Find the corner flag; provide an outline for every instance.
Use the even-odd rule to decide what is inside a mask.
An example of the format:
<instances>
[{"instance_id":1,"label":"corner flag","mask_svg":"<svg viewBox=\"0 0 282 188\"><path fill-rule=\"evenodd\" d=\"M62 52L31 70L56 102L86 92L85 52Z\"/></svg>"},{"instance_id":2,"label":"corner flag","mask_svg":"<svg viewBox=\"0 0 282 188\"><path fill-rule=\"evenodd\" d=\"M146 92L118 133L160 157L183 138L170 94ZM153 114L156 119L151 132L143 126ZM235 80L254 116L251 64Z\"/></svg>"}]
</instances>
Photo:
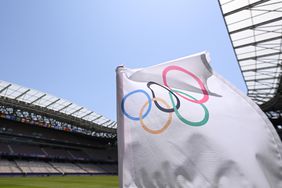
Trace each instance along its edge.
<instances>
[{"instance_id":1,"label":"corner flag","mask_svg":"<svg viewBox=\"0 0 282 188\"><path fill-rule=\"evenodd\" d=\"M254 102L238 91L212 70L206 53L201 53L146 68L138 69L128 69L124 67L117 67L117 106L118 128L119 172L120 188L230 188L240 188L244 187L261 188L275 188L282 187L282 173L281 142L275 130L265 115Z\"/></svg>"}]
</instances>

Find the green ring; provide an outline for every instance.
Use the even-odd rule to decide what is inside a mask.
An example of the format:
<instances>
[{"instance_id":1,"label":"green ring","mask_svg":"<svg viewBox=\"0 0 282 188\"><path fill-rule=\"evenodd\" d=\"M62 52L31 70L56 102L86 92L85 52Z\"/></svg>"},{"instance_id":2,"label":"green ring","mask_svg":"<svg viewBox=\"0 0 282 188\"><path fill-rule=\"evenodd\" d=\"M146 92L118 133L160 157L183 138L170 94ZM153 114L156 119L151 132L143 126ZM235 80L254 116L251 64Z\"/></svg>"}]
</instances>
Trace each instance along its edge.
<instances>
[{"instance_id":1,"label":"green ring","mask_svg":"<svg viewBox=\"0 0 282 188\"><path fill-rule=\"evenodd\" d=\"M204 106L206 105L200 104L203 108L205 112L205 116L204 117L201 121L195 122L190 121L184 118L179 112L175 105L175 103L173 99L172 95L169 91L169 94L172 104L174 110L177 116L181 121L187 125L194 126L201 126L207 123L209 119L209 114L208 109ZM197 99L188 94L178 90L172 89L174 90L170 90L173 92L177 92L187 96L193 99L194 100L195 100Z\"/></svg>"}]
</instances>

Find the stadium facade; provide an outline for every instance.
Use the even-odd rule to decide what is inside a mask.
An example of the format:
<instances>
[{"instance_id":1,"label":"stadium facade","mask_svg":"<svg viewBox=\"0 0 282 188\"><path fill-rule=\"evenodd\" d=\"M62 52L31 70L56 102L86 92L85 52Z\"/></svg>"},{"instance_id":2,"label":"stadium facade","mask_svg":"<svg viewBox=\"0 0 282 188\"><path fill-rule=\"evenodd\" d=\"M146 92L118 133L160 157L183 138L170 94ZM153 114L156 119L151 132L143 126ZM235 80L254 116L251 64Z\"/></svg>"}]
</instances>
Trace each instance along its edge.
<instances>
[{"instance_id":1,"label":"stadium facade","mask_svg":"<svg viewBox=\"0 0 282 188\"><path fill-rule=\"evenodd\" d=\"M282 82L281 78L282 72L282 0L219 0L219 2L228 33L238 62L248 91L247 95L261 107L273 124L281 139L282 137Z\"/></svg>"},{"instance_id":2,"label":"stadium facade","mask_svg":"<svg viewBox=\"0 0 282 188\"><path fill-rule=\"evenodd\" d=\"M85 108L63 99L55 97L45 93L0 80L0 175L54 175L77 174L117 174L116 122Z\"/></svg>"}]
</instances>

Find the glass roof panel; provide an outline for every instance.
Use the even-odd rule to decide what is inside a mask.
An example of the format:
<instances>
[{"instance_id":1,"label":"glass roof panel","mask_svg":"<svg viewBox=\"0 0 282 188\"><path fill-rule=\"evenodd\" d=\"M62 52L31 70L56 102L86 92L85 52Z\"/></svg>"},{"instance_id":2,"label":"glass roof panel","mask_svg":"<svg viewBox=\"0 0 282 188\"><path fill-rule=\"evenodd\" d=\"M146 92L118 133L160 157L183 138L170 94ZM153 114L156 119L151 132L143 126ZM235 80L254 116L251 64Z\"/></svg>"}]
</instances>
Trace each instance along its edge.
<instances>
[{"instance_id":1,"label":"glass roof panel","mask_svg":"<svg viewBox=\"0 0 282 188\"><path fill-rule=\"evenodd\" d=\"M281 78L282 40L282 1L280 0L232 0L228 1L224 0L219 0L227 28L229 34L240 66L241 66L242 74L246 82L249 96L259 104L266 102L272 98L277 90Z\"/></svg>"}]
</instances>

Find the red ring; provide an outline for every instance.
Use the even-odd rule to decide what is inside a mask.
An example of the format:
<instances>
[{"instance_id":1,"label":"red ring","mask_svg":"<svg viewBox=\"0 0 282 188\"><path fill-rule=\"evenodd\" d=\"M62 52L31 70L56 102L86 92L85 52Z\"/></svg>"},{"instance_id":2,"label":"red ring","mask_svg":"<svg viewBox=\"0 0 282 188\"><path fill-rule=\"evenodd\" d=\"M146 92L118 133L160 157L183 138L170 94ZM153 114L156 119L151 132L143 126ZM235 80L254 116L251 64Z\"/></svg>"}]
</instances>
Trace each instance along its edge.
<instances>
[{"instance_id":1,"label":"red ring","mask_svg":"<svg viewBox=\"0 0 282 188\"><path fill-rule=\"evenodd\" d=\"M163 79L164 85L171 89L168 85L167 82L167 73L172 70L177 70L185 73L189 75L194 79L195 79L200 86L201 90L204 95L202 99L198 100L193 100L182 95L177 92L175 92L176 94L185 99L192 102L199 104L201 104L207 101L209 98L207 90L204 85L202 81L195 75L189 71L181 67L173 65L174 66L169 66L164 69L162 73L162 77Z\"/></svg>"}]
</instances>

